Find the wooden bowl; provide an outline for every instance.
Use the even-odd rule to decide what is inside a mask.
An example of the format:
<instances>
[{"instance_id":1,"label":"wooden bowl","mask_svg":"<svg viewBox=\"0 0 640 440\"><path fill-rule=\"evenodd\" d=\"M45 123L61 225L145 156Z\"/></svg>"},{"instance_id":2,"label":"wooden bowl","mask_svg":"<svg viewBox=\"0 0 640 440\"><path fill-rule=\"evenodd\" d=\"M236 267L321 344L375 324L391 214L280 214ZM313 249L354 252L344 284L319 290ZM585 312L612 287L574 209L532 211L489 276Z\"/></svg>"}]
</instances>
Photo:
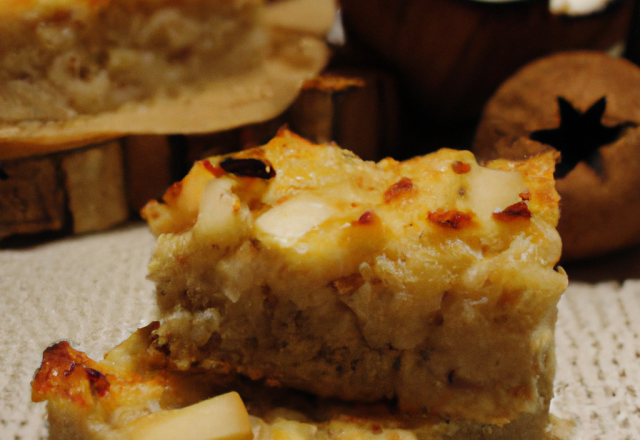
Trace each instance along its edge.
<instances>
[{"instance_id":1,"label":"wooden bowl","mask_svg":"<svg viewBox=\"0 0 640 440\"><path fill-rule=\"evenodd\" d=\"M407 87L408 94L418 102L426 117L438 122L454 122L477 117L486 101L502 81L526 63L539 57L556 52L577 49L607 50L617 43L625 41L629 27L633 2L629 0L620 0L610 5L604 12L576 18L554 15L549 12L547 1L535 0L500 3L486 3L467 0L341 0L344 25L349 37L358 40L397 68Z\"/></svg>"}]
</instances>

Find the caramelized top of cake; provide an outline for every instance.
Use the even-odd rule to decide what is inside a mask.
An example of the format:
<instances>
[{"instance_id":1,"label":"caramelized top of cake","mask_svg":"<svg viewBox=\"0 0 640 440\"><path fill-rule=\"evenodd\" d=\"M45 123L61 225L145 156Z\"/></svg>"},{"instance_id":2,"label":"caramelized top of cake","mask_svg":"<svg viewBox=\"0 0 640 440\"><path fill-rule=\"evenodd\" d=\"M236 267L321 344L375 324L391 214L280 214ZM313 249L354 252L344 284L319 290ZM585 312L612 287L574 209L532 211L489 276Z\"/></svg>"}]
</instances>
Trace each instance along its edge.
<instances>
[{"instance_id":1,"label":"caramelized top of cake","mask_svg":"<svg viewBox=\"0 0 640 440\"><path fill-rule=\"evenodd\" d=\"M141 211L154 234L179 233L189 229L203 232L223 215L219 202L229 206L229 220L240 235L253 235L265 245L301 255L331 248L338 249L353 240L362 240L374 247L379 240L431 243L435 248L453 239L459 251L477 259L502 251L521 232L535 232L542 225L553 229L558 221L558 198L553 181L554 154L547 153L523 162L494 161L480 167L471 152L444 149L432 154L401 162L388 158L376 163L363 161L350 152L333 145L314 145L288 131L284 131L265 146L197 162L187 177L168 189L161 202L152 201ZM546 255L538 255L549 264L554 264L559 257L560 243L556 236ZM441 248L436 252L447 253L455 249Z\"/></svg>"}]
</instances>

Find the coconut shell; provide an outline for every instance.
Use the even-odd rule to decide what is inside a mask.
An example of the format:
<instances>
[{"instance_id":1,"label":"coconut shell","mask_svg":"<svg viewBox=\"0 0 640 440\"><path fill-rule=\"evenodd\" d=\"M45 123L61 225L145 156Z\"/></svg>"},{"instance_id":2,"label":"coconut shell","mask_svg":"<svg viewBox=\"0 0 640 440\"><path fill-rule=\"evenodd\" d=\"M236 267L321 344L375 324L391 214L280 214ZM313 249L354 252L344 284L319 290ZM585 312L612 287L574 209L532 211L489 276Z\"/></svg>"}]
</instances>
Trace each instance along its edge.
<instances>
[{"instance_id":1,"label":"coconut shell","mask_svg":"<svg viewBox=\"0 0 640 440\"><path fill-rule=\"evenodd\" d=\"M640 68L626 60L596 52L580 51L549 56L529 64L505 81L486 105L480 120L472 149L480 159L487 160L499 157L515 159L533 155L552 147L529 139L534 131L558 128L560 120L558 97L563 97L579 112L584 113L602 97L606 97L606 106L600 122L606 127L620 126L620 133L617 139L598 148L598 158L586 157L563 177L557 179L557 189L561 196L561 215L558 228L563 240L563 261L595 256L640 243Z\"/></svg>"}]
</instances>

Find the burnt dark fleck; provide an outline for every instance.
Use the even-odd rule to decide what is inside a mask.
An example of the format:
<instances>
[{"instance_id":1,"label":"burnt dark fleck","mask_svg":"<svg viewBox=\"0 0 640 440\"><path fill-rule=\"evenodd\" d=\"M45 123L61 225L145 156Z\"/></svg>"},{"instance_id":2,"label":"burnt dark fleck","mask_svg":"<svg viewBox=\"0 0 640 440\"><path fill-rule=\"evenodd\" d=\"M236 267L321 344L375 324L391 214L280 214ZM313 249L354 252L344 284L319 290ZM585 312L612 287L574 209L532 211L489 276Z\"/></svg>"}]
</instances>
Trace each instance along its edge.
<instances>
[{"instance_id":1,"label":"burnt dark fleck","mask_svg":"<svg viewBox=\"0 0 640 440\"><path fill-rule=\"evenodd\" d=\"M9 176L4 169L0 167L0 180L5 180L9 179Z\"/></svg>"},{"instance_id":2,"label":"burnt dark fleck","mask_svg":"<svg viewBox=\"0 0 640 440\"><path fill-rule=\"evenodd\" d=\"M365 211L359 218L358 223L363 224L371 224L374 220L374 216L372 212L370 211Z\"/></svg>"},{"instance_id":3,"label":"burnt dark fleck","mask_svg":"<svg viewBox=\"0 0 640 440\"><path fill-rule=\"evenodd\" d=\"M578 112L564 97L557 97L560 119L560 124L558 128L535 131L529 135L531 139L551 146L560 151L561 155L561 161L556 168L555 177L560 178L565 177L580 162L584 162L588 165L600 176L602 175L602 159L599 149L618 140L624 128L635 124L625 123L611 127L603 126L601 120L606 107L606 97L602 97L583 113Z\"/></svg>"},{"instance_id":4,"label":"burnt dark fleck","mask_svg":"<svg viewBox=\"0 0 640 440\"><path fill-rule=\"evenodd\" d=\"M460 229L464 227L472 225L472 213L468 212L462 212L455 210L451 210L445 211L440 209L436 211L428 213L428 220L440 226L455 229Z\"/></svg>"},{"instance_id":5,"label":"burnt dark fleck","mask_svg":"<svg viewBox=\"0 0 640 440\"><path fill-rule=\"evenodd\" d=\"M99 371L89 367L84 367L85 371L94 391L101 397L105 395L110 389L110 384L107 379L105 375Z\"/></svg>"},{"instance_id":6,"label":"burnt dark fleck","mask_svg":"<svg viewBox=\"0 0 640 440\"><path fill-rule=\"evenodd\" d=\"M71 363L68 369L63 372L64 377L65 376L69 376L75 369L76 365L74 361L71 361Z\"/></svg>"},{"instance_id":7,"label":"burnt dark fleck","mask_svg":"<svg viewBox=\"0 0 640 440\"><path fill-rule=\"evenodd\" d=\"M509 206L500 212L496 212L492 213L492 217L497 220L502 221L510 221L516 219L523 219L527 220L531 218L532 214L529 209L527 204L523 201L514 204Z\"/></svg>"},{"instance_id":8,"label":"burnt dark fleck","mask_svg":"<svg viewBox=\"0 0 640 440\"><path fill-rule=\"evenodd\" d=\"M401 361L401 357L397 357L394 361L392 368L396 371L399 371L401 367L402 362Z\"/></svg>"},{"instance_id":9,"label":"burnt dark fleck","mask_svg":"<svg viewBox=\"0 0 640 440\"><path fill-rule=\"evenodd\" d=\"M85 366L85 370L91 381L92 380L98 380L103 377L105 377L104 374L99 371L92 368L86 367Z\"/></svg>"},{"instance_id":10,"label":"burnt dark fleck","mask_svg":"<svg viewBox=\"0 0 640 440\"><path fill-rule=\"evenodd\" d=\"M275 177L276 173L272 166L265 161L251 158L247 159L241 159L227 158L220 162L220 167L227 173L236 175L242 177L250 177L268 180Z\"/></svg>"},{"instance_id":11,"label":"burnt dark fleck","mask_svg":"<svg viewBox=\"0 0 640 440\"><path fill-rule=\"evenodd\" d=\"M157 345L156 343L155 349L161 353L162 353L167 357L169 357L171 354L170 348L168 344L162 345Z\"/></svg>"},{"instance_id":12,"label":"burnt dark fleck","mask_svg":"<svg viewBox=\"0 0 640 440\"><path fill-rule=\"evenodd\" d=\"M385 192L383 197L386 204L395 198L399 197L410 192L413 188L413 184L411 180L406 177L402 177L399 181L389 187Z\"/></svg>"}]
</instances>

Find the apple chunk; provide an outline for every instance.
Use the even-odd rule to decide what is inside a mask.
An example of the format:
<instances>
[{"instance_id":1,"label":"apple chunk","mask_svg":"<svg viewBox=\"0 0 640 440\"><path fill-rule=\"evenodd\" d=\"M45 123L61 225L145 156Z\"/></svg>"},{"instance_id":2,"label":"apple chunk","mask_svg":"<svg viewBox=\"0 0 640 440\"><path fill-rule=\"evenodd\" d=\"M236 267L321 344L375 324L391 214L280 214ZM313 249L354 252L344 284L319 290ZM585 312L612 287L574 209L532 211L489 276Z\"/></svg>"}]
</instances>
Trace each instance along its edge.
<instances>
[{"instance_id":1,"label":"apple chunk","mask_svg":"<svg viewBox=\"0 0 640 440\"><path fill-rule=\"evenodd\" d=\"M130 436L130 440L169 440L173 439L190 440L251 440L253 436L249 416L242 400L236 392L230 392L181 409L160 411L146 416L136 421Z\"/></svg>"}]
</instances>

